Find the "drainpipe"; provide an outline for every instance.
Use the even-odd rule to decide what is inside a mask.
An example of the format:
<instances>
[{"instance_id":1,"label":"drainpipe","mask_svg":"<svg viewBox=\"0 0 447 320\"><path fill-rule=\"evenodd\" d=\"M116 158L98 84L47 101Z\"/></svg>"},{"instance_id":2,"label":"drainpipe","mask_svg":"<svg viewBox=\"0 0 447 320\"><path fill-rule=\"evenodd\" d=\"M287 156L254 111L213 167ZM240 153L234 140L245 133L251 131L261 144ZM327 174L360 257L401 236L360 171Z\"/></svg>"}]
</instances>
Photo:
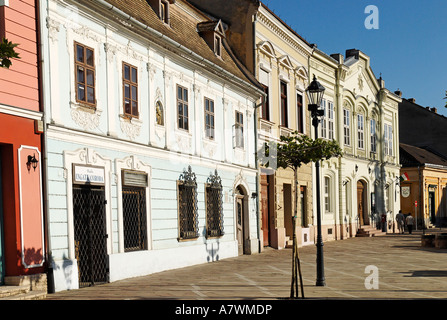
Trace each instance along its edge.
<instances>
[{"instance_id":1,"label":"drainpipe","mask_svg":"<svg viewBox=\"0 0 447 320\"><path fill-rule=\"evenodd\" d=\"M254 130L255 144L254 142L255 148L255 167L257 171L256 178L256 196L257 194L256 201L257 229L258 241L259 245L258 252L262 252L263 245L260 238L261 233L260 226L260 214L259 201L260 197L259 193L260 173L260 169L258 164L257 149L258 144L257 127L258 118L257 117L257 109L262 105L262 101L260 104L256 105L256 101L254 104ZM256 80L257 79L256 60L256 50L255 52L256 44L256 28L257 18L256 11L253 15L252 33L253 49L253 74Z\"/></svg>"},{"instance_id":2,"label":"drainpipe","mask_svg":"<svg viewBox=\"0 0 447 320\"><path fill-rule=\"evenodd\" d=\"M42 113L43 131L41 135L41 148L43 157L43 161L41 161L42 181L43 212L44 236L45 257L47 277L47 287L48 293L54 293L54 281L53 270L51 265L49 227L49 214L48 197L47 193L48 189L48 178L47 165L48 161L47 140L47 131L45 107L44 81L43 82L44 72L44 48L42 38L42 23L40 14L41 12L40 8L41 2L37 0L35 3L36 7L35 11L36 13L36 26L37 48L39 95L39 108ZM47 1L47 10L48 8L48 0Z\"/></svg>"}]
</instances>

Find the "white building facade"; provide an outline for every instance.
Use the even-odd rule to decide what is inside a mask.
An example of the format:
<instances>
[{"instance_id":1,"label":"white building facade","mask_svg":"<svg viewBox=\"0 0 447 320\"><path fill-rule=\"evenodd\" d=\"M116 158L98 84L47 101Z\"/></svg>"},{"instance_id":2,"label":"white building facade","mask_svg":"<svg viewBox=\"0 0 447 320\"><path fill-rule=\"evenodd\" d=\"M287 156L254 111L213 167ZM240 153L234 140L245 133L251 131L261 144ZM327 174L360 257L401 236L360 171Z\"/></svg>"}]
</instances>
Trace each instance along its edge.
<instances>
[{"instance_id":1,"label":"white building facade","mask_svg":"<svg viewBox=\"0 0 447 320\"><path fill-rule=\"evenodd\" d=\"M336 139L343 151L343 157L321 161L320 188L323 240L342 239L362 234L378 229L393 233L395 216L400 210L399 169L398 104L402 99L384 87L384 80L376 78L370 66L370 58L359 50L348 50L345 57L337 53L330 56L315 48L309 63L309 74L317 76L318 81L326 88L322 104L325 114L319 125L318 136L325 139Z\"/></svg>"},{"instance_id":2,"label":"white building facade","mask_svg":"<svg viewBox=\"0 0 447 320\"><path fill-rule=\"evenodd\" d=\"M48 247L55 291L74 289L91 284L118 280L220 259L259 252L259 227L255 194L257 169L255 161L254 110L262 91L239 70L225 44L225 26L219 21L213 21L184 1L135 1L132 6L125 7L118 1L51 1L41 2L42 24L43 71L47 170L46 178Z\"/></svg>"}]
</instances>

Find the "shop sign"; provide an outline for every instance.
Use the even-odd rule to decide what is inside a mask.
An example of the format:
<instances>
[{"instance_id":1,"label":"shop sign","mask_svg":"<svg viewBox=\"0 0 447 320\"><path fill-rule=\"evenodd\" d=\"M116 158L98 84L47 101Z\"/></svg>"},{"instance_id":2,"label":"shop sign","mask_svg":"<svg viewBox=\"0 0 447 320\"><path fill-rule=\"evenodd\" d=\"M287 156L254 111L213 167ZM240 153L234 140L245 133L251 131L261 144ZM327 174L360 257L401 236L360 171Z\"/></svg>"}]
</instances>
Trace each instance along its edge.
<instances>
[{"instance_id":1,"label":"shop sign","mask_svg":"<svg viewBox=\"0 0 447 320\"><path fill-rule=\"evenodd\" d=\"M105 184L105 171L103 167L83 166L78 165L74 165L73 172L73 182L77 184L103 185Z\"/></svg>"}]
</instances>

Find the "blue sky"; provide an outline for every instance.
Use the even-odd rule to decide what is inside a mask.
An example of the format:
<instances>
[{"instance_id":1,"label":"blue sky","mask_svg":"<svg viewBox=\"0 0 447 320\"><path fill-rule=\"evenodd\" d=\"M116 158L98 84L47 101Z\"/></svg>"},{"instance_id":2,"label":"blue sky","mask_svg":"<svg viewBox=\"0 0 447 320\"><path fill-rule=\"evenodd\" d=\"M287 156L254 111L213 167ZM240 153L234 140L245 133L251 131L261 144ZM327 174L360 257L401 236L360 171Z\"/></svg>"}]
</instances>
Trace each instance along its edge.
<instances>
[{"instance_id":1,"label":"blue sky","mask_svg":"<svg viewBox=\"0 0 447 320\"><path fill-rule=\"evenodd\" d=\"M418 105L436 107L439 113L447 116L447 108L444 107L447 100L443 99L447 88L447 1L443 0L368 0L261 0L271 10L310 43L316 43L319 49L328 54L337 53L345 54L345 50L355 48L360 50L371 57L371 67L377 78L382 74L386 88L392 91L401 90L403 98L415 98ZM365 21L371 14L365 12L365 8L369 5L375 5L378 10L378 29L366 29Z\"/></svg>"}]
</instances>

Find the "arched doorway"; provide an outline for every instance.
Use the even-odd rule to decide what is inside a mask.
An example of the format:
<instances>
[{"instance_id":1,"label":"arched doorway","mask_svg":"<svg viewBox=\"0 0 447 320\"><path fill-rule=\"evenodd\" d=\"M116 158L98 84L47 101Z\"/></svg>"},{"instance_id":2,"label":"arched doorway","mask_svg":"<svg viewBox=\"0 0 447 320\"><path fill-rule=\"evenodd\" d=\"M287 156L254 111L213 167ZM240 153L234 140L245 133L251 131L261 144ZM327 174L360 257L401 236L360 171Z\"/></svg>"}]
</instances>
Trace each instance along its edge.
<instances>
[{"instance_id":1,"label":"arched doorway","mask_svg":"<svg viewBox=\"0 0 447 320\"><path fill-rule=\"evenodd\" d=\"M246 253L245 243L248 238L248 221L247 217L248 209L248 199L247 194L242 186L238 185L235 190L235 204L236 226L236 237L238 244L238 254L241 255Z\"/></svg>"},{"instance_id":2,"label":"arched doorway","mask_svg":"<svg viewBox=\"0 0 447 320\"><path fill-rule=\"evenodd\" d=\"M368 213L367 208L367 196L366 198L367 190L366 184L364 181L360 180L357 183L357 208L359 223L361 225L368 225L369 223Z\"/></svg>"}]
</instances>

